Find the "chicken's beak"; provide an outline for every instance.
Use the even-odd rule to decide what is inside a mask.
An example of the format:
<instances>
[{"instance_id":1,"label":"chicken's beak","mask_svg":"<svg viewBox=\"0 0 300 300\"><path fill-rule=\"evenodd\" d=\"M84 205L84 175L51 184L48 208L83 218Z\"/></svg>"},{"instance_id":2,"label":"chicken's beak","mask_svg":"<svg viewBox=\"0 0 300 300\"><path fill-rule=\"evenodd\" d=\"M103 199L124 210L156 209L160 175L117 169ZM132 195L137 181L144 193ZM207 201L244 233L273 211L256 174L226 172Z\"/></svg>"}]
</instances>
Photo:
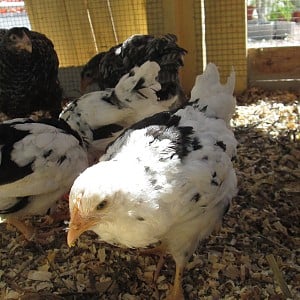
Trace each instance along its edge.
<instances>
[{"instance_id":1,"label":"chicken's beak","mask_svg":"<svg viewBox=\"0 0 300 300\"><path fill-rule=\"evenodd\" d=\"M80 93L83 94L92 92L97 91L99 90L99 86L97 82L95 82L93 78L85 78L81 80L80 85Z\"/></svg>"},{"instance_id":2,"label":"chicken's beak","mask_svg":"<svg viewBox=\"0 0 300 300\"><path fill-rule=\"evenodd\" d=\"M85 218L82 217L77 207L74 207L73 212L71 212L71 218L69 226L69 230L67 236L67 243L69 247L73 246L73 245L80 235L86 231L91 229L96 223L95 220L92 220Z\"/></svg>"},{"instance_id":3,"label":"chicken's beak","mask_svg":"<svg viewBox=\"0 0 300 300\"><path fill-rule=\"evenodd\" d=\"M80 93L83 94L84 94L87 88L90 83L90 81L86 79L82 79L80 83Z\"/></svg>"},{"instance_id":4,"label":"chicken's beak","mask_svg":"<svg viewBox=\"0 0 300 300\"><path fill-rule=\"evenodd\" d=\"M23 34L22 38L19 38L19 39L16 44L16 48L18 49L22 49L28 51L26 52L32 53L32 44L30 39L24 31Z\"/></svg>"}]
</instances>

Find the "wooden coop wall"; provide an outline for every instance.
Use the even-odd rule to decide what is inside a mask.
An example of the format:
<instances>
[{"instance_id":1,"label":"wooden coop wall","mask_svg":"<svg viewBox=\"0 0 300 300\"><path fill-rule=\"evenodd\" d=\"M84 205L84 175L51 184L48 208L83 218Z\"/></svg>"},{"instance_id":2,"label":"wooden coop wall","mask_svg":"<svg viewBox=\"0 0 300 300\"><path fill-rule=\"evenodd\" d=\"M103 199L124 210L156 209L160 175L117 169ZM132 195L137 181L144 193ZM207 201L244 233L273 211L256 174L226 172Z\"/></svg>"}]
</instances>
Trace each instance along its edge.
<instances>
[{"instance_id":1,"label":"wooden coop wall","mask_svg":"<svg viewBox=\"0 0 300 300\"><path fill-rule=\"evenodd\" d=\"M292 47L269 48L248 49L248 86L262 87L270 90L274 89L293 90L300 93L300 46L290 46Z\"/></svg>"},{"instance_id":2,"label":"wooden coop wall","mask_svg":"<svg viewBox=\"0 0 300 300\"><path fill-rule=\"evenodd\" d=\"M185 65L181 72L181 78L185 92L189 93L194 83L196 75L202 73L207 62L213 62L218 65L221 75L221 81L227 77L233 65L237 73L236 92L240 92L247 88L247 61L245 19L245 2L238 0L217 1L213 0L108 0L25 0L26 9L29 17L32 29L46 34L53 41L60 60L61 73L69 77L66 83L74 89L78 88L80 66L84 65L92 56L99 52L104 51L123 41L131 35L136 33L143 34L161 34L170 32L177 35L179 44L189 51L185 58Z\"/></svg>"}]
</instances>

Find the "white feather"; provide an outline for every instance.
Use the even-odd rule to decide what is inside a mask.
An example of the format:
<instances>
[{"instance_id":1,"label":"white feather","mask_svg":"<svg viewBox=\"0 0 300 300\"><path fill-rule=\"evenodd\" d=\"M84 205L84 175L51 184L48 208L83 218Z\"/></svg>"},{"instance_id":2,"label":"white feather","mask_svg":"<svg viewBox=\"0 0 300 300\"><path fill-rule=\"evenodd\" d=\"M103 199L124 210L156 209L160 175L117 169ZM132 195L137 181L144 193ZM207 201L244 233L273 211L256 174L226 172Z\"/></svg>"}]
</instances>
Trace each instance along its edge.
<instances>
[{"instance_id":1,"label":"white feather","mask_svg":"<svg viewBox=\"0 0 300 300\"><path fill-rule=\"evenodd\" d=\"M235 111L236 101L235 97L233 95L235 84L235 73L233 69L226 82L223 86L220 82L220 77L218 69L216 65L212 63L208 63L206 69L202 75L198 75L196 79L195 84L191 92L191 97L190 102L198 100L200 110L206 106L206 115L211 117L215 117L223 119L226 123L228 127L231 119Z\"/></svg>"},{"instance_id":2,"label":"white feather","mask_svg":"<svg viewBox=\"0 0 300 300\"><path fill-rule=\"evenodd\" d=\"M139 67L135 67L132 72L123 76L115 88L110 90L93 92L84 95L75 101L69 104L65 110L61 113L60 118L66 121L74 129L78 131L78 123L81 129L85 128L83 134L90 143L89 150L90 160L98 159L104 152L108 144L115 140L124 130L113 133L111 137L101 139L97 140L93 140L91 129L93 130L109 124L117 124L121 126L125 129L140 120L159 112L167 110L175 103L176 97L166 101L158 101L156 93L160 88L160 85L156 79L160 68L156 62L147 61ZM114 92L116 96L119 105L114 105L102 99L111 97ZM143 79L143 88L136 90L136 84Z\"/></svg>"},{"instance_id":3,"label":"white feather","mask_svg":"<svg viewBox=\"0 0 300 300\"><path fill-rule=\"evenodd\" d=\"M26 136L15 143L10 153L11 160L17 164L20 168L30 164L32 173L16 181L1 185L0 206L0 210L4 210L18 202L18 197L25 197L29 196L30 200L28 205L19 211L3 215L2 219L11 215L18 216L22 216L38 214L45 214L48 209L51 208L60 197L69 190L74 180L82 171L88 167L87 153L75 137L53 126L39 123L14 124L14 127L20 131L29 132ZM49 152L48 156L43 155ZM59 158L63 158L61 162Z\"/></svg>"},{"instance_id":4,"label":"white feather","mask_svg":"<svg viewBox=\"0 0 300 300\"><path fill-rule=\"evenodd\" d=\"M222 87L219 81L218 73L213 65L209 65L205 74L197 80L193 95L200 99L173 114L161 114L143 121L144 127L140 124L128 130L109 147L98 163L84 171L75 181L71 189L69 206L71 215L70 232L80 230L80 226L84 226L84 220L93 220L93 224L89 229L98 234L101 240L109 243L131 248L144 247L160 242L173 257L179 270L183 268L201 240L209 235L222 218L237 190L237 180L231 159L236 153L237 142L231 130L227 125L234 107L229 90L233 91L233 79L229 80L227 87ZM202 90L210 92L205 99L200 95ZM80 223L76 223L74 214L79 215ZM98 205L104 202L106 206L97 209ZM228 107L221 115L222 106ZM209 110L204 108L203 103L209 106Z\"/></svg>"},{"instance_id":5,"label":"white feather","mask_svg":"<svg viewBox=\"0 0 300 300\"><path fill-rule=\"evenodd\" d=\"M93 92L85 95L69 104L60 115L60 119L66 122L78 135L79 140L73 135L51 125L29 122L25 119L16 119L5 122L19 131L25 133L24 137L14 143L9 155L11 160L17 165L16 169L28 166L33 172L13 182L1 185L0 210L8 209L20 201L17 197L30 197L29 204L18 212L11 213L15 215L44 214L62 195L68 191L74 180L88 165L88 157L90 162L99 157L110 142L120 134L122 130L116 132L110 137L94 141L93 130L112 124L117 124L123 127L124 129L143 118L166 109L165 104L157 101L156 92L160 89L160 85L156 80L160 68L157 63L148 61L141 66L133 69L131 73L123 76L115 89ZM2 151L0 151L0 158L2 163ZM5 145L0 145L1 150Z\"/></svg>"}]
</instances>

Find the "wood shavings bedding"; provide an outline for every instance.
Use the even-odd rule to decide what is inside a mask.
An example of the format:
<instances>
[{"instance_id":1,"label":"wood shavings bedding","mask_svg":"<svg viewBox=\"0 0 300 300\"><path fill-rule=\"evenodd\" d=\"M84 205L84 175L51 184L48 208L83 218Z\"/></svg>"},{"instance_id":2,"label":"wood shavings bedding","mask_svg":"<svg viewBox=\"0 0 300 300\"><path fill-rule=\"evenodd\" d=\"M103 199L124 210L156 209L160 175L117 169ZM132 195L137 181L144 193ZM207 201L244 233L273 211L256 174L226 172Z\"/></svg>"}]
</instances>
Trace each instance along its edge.
<instances>
[{"instance_id":1,"label":"wood shavings bedding","mask_svg":"<svg viewBox=\"0 0 300 300\"><path fill-rule=\"evenodd\" d=\"M291 93L273 93L271 95L249 90L247 101L243 98L232 121L236 137L239 142L238 157L235 163L239 182L239 192L229 212L225 217L222 229L200 244L188 265L184 275L183 284L186 299L202 299L206 300L219 299L265 299L276 300L289 298L288 291L292 299L300 299L300 268L299 259L300 239L299 220L300 168L299 97ZM98 242L93 242L95 237L94 233L86 233L80 239L77 246L70 249L66 244L66 234L62 227L48 245L41 246L25 242L19 234L4 224L0 224L1 233L0 244L0 299L77 299L121 299L125 300L154 299L164 299L170 287L175 266L172 260L167 260L156 285L152 283L152 278L158 258L139 256L137 251L126 251ZM289 291L284 290L277 280L267 259L267 255L272 254Z\"/></svg>"}]
</instances>

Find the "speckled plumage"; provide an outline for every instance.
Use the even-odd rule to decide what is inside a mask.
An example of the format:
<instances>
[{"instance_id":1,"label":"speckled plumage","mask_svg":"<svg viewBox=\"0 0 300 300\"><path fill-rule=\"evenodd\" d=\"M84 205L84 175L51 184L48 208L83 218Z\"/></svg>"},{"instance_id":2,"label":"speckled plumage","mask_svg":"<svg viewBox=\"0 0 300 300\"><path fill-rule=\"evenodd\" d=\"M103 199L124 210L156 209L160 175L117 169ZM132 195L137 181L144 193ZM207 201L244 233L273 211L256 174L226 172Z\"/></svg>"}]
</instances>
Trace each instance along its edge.
<instances>
[{"instance_id":1,"label":"speckled plumage","mask_svg":"<svg viewBox=\"0 0 300 300\"><path fill-rule=\"evenodd\" d=\"M161 68L158 76L158 80L161 85L161 90L156 93L160 100L167 100L175 96L179 97L179 105L186 101L178 76L179 68L183 66L183 57L187 51L177 45L177 39L175 35L169 34L158 37L151 35L133 35L122 43L105 52L100 53L94 56L84 67L81 74L81 88L82 92L98 89L102 90L114 87L122 76L135 66L139 66L148 60L157 62Z\"/></svg>"},{"instance_id":2,"label":"speckled plumage","mask_svg":"<svg viewBox=\"0 0 300 300\"><path fill-rule=\"evenodd\" d=\"M8 30L2 31L2 37L0 41L0 111L6 114L10 118L23 117L27 117L33 112L41 110L50 112L53 117L57 118L61 111L62 91L58 78L58 71L59 61L53 43L43 34L29 30L23 27L15 27ZM20 42L29 44L23 47L19 47Z\"/></svg>"},{"instance_id":3,"label":"speckled plumage","mask_svg":"<svg viewBox=\"0 0 300 300\"><path fill-rule=\"evenodd\" d=\"M71 189L69 202L71 217L68 239L69 246L84 231L93 230L103 241L123 247L141 248L160 243L159 249L172 255L176 263L175 288L168 299L183 299L180 281L186 264L200 241L209 235L220 222L237 190L237 179L231 160L236 154L237 142L232 131L224 119L210 115L209 104L201 105L201 89L195 89L194 95L198 92L197 99L189 103L186 107L175 112L163 112L145 119L126 130L107 150L98 163L84 171L75 181ZM229 104L234 88L235 76L233 72L222 92L212 89L205 101L218 98L220 108ZM202 77L195 82L197 87L208 74L207 89L219 77L218 70L213 64L209 64ZM231 104L230 114L236 107Z\"/></svg>"},{"instance_id":4,"label":"speckled plumage","mask_svg":"<svg viewBox=\"0 0 300 300\"><path fill-rule=\"evenodd\" d=\"M141 119L144 113L149 115L156 112L157 100L155 92L160 86L155 79L160 68L155 62L147 62L140 67L135 68L121 79L115 89L90 93L70 103L61 113L59 119L48 119L36 121L25 118L14 119L0 123L0 218L4 219L11 216L23 216L35 214L43 214L70 188L73 181L89 164L89 160L98 160L100 156L90 156L90 150L94 146L93 142L97 140L105 148L116 136L137 119ZM146 105L147 109L136 112L135 108L140 108ZM92 150L92 155L96 155Z\"/></svg>"},{"instance_id":5,"label":"speckled plumage","mask_svg":"<svg viewBox=\"0 0 300 300\"><path fill-rule=\"evenodd\" d=\"M35 122L29 119L14 119L0 124L0 146L1 150L0 161L0 185L1 189L0 202L0 218L6 218L12 216L41 215L46 213L64 193L66 193L72 184L74 179L88 166L86 151L79 135L75 132L63 121L54 119Z\"/></svg>"},{"instance_id":6,"label":"speckled plumage","mask_svg":"<svg viewBox=\"0 0 300 300\"><path fill-rule=\"evenodd\" d=\"M80 112L80 118L86 118L91 120L97 120L94 127L92 121L91 122L93 133L93 141L92 146L89 151L91 153L91 157L95 157L99 158L104 152L108 144L114 140L118 136L127 128L136 122L144 118L159 112L167 110L178 100L174 98L164 101L158 101L156 92L160 90L161 86L156 79L160 69L159 65L154 62L147 61L139 67L133 68L129 73L124 75L114 89L107 89L104 91L97 91L86 94L69 105L62 115L66 121L69 113L75 115ZM96 114L100 117L98 119L94 118Z\"/></svg>"}]
</instances>

